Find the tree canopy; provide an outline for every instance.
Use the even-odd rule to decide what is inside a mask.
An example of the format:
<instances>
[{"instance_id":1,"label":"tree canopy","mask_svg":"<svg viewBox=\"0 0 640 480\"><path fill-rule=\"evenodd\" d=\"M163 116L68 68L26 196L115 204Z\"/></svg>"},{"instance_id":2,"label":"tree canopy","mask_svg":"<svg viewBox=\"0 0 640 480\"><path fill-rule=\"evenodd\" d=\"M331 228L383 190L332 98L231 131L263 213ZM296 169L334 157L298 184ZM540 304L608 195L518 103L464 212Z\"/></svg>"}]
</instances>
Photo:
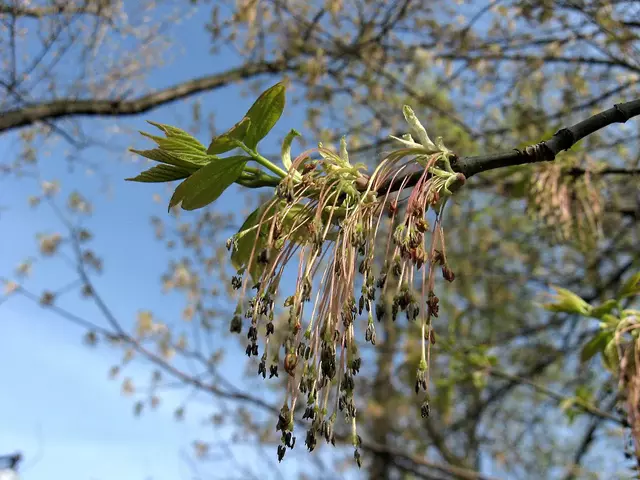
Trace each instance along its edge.
<instances>
[{"instance_id":1,"label":"tree canopy","mask_svg":"<svg viewBox=\"0 0 640 480\"><path fill-rule=\"evenodd\" d=\"M110 373L134 399L134 414L159 407L165 392L186 386L191 393L174 411L177 421L190 413L190 402L210 401L213 435L194 438L194 457L218 462L218 453L245 441L268 453L261 467L241 462L234 466L244 475L283 471L271 460L283 457L301 473L335 478L358 464L369 478L588 478L627 476L638 462L640 376L635 372L638 311L640 151L636 116L640 114L640 13L636 2L590 0L565 2L281 1L56 2L0 1L0 138L20 147L0 164L4 183L40 186L37 194L10 195L9 212L27 201L36 209L49 208L55 221L37 230L38 248L13 271L0 271L5 290L0 302L31 301L82 328L88 345L106 343L123 354ZM115 185L119 196L151 192L168 198L169 214L155 204L151 220L158 243L153 265L162 265L162 297L99 288L105 278L124 279L108 267L122 255L92 230L94 204L104 201L99 183ZM150 365L147 382L123 374L132 360ZM123 177L146 183L181 181L169 191L122 182ZM228 361L246 353L246 375L228 373ZM241 91L251 95L246 111L222 100ZM48 261L59 274L41 283L37 273ZM139 305L136 313L117 308L120 295ZM157 132L132 135L144 117ZM127 199L127 212L145 212L141 204ZM131 161L144 157L156 163L140 168ZM74 296L76 291L95 309L91 313ZM200 35L181 45L185 29ZM323 438L339 447L324 455ZM222 430L234 432L229 438L215 439ZM186 59L197 58L198 67L187 68Z\"/></svg>"}]
</instances>

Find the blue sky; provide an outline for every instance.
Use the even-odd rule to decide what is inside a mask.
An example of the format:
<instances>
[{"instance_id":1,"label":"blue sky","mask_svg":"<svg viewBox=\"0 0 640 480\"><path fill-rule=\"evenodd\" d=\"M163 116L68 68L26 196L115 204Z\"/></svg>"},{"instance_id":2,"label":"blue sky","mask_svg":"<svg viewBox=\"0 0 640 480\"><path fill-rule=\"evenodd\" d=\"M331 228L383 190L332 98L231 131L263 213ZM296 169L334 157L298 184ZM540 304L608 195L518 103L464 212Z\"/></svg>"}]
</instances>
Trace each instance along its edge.
<instances>
[{"instance_id":1,"label":"blue sky","mask_svg":"<svg viewBox=\"0 0 640 480\"><path fill-rule=\"evenodd\" d=\"M102 346L92 350L81 343L83 330L17 296L0 305L0 362L3 379L0 396L0 455L18 450L24 453L22 478L28 480L123 479L191 479L189 468L181 456L195 438L228 437L230 431L207 431L200 422L213 411L208 404L189 404L184 422L175 422L172 411L184 398L184 392L164 393L159 410L134 419L132 399L121 396L119 381L108 380L108 369L122 358L118 351ZM69 173L62 154L69 147L63 143L38 158L43 180L61 180L61 201L75 188L93 200L94 215L85 222L96 237L91 246L104 259L105 272L95 280L102 296L125 325L131 325L139 308L160 311L165 320L178 315L184 304L175 297L160 294L160 276L166 267L166 249L154 239L149 216L166 216L166 191L162 187L125 182L121 179L135 175L144 165L124 162L105 149L89 149L81 154L100 166L100 172L89 176L83 167ZM27 196L40 194L39 183L30 179L0 178L0 274L8 278L22 259L37 255L36 232L64 231L46 204L32 210L27 204ZM228 68L235 60L229 52L212 56L209 52L209 40L198 15L173 28L176 42L188 48L189 54L180 56L149 83L156 88ZM203 113L215 110L218 128L230 127L246 110L254 99L241 96L238 89L227 89L203 97ZM24 285L33 292L59 287L75 276L61 259L37 260L32 275ZM145 119L183 126L180 122L190 123L188 105L172 105L121 124L150 131ZM91 304L72 292L60 300L64 307L90 319L97 313ZM240 385L246 357L234 347L227 358L227 378ZM17 133L0 136L0 162L9 162L20 152ZM294 115L287 114L265 145L265 151L277 151L277 141L293 126ZM234 190L220 198L219 209L226 212L245 204ZM113 126L113 120L87 120L84 124L90 133L103 139L105 127ZM148 379L150 366L135 361L127 367L126 374L136 379ZM238 447L235 451L246 462L258 467L266 464L249 448ZM230 478L233 473L227 461L213 464L213 478ZM115 151L130 145L130 137L108 139ZM146 139L135 138L136 148L148 148ZM163 194L163 203L153 202L152 193ZM103 191L105 175L109 183L109 191ZM267 451L275 459L275 447ZM290 458L289 467L295 466L295 458ZM234 112L228 118L224 111Z\"/></svg>"}]
</instances>

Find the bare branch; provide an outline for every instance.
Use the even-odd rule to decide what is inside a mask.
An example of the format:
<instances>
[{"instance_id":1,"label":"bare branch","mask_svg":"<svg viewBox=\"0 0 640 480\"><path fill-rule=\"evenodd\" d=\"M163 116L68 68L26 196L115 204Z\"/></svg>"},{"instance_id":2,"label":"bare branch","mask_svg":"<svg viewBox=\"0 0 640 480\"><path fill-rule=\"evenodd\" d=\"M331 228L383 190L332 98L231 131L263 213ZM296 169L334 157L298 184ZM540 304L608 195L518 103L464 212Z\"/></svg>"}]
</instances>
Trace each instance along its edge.
<instances>
[{"instance_id":1,"label":"bare branch","mask_svg":"<svg viewBox=\"0 0 640 480\"><path fill-rule=\"evenodd\" d=\"M624 123L628 120L640 114L640 99L613 106L612 107L570 127L561 129L548 140L526 147L522 150L515 149L507 152L478 156L456 158L452 160L451 165L454 171L461 173L467 178L479 173L499 168L554 160L557 154L568 149L587 136L614 123ZM414 186L421 176L423 172L414 172L406 175L397 177L393 183L389 182L382 184L378 191L397 190L404 182L405 188ZM362 190L366 189L366 184Z\"/></svg>"},{"instance_id":2,"label":"bare branch","mask_svg":"<svg viewBox=\"0 0 640 480\"><path fill-rule=\"evenodd\" d=\"M251 63L217 74L193 79L133 100L96 100L64 99L46 103L36 104L0 113L0 133L26 126L39 122L73 116L125 116L136 115L147 112L153 109L203 92L215 90L237 81L252 78L263 74L284 72L288 66L283 62L263 62L261 63Z\"/></svg>"},{"instance_id":3,"label":"bare branch","mask_svg":"<svg viewBox=\"0 0 640 480\"><path fill-rule=\"evenodd\" d=\"M46 6L36 6L32 7L21 5L9 5L5 3L0 3L0 16L5 15L10 15L16 17L40 18L48 16L63 15L70 15L87 14L100 16L104 16L110 13L109 2L98 1L96 2L86 2L81 5L74 5L67 2L56 5Z\"/></svg>"}]
</instances>

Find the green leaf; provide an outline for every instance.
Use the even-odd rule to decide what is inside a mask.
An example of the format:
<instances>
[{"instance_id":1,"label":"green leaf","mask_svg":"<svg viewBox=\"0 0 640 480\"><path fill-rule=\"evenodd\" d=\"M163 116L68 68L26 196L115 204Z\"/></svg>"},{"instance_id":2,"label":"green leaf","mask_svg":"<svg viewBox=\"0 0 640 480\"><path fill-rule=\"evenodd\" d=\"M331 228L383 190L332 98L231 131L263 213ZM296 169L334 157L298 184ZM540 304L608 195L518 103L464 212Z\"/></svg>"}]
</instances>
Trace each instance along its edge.
<instances>
[{"instance_id":1,"label":"green leaf","mask_svg":"<svg viewBox=\"0 0 640 480\"><path fill-rule=\"evenodd\" d=\"M161 130L165 134L167 138L172 138L181 140L184 143L192 145L197 148L203 151L205 150L204 146L194 137L185 131L176 127L171 126L150 121L146 122L150 124Z\"/></svg>"},{"instance_id":2,"label":"green leaf","mask_svg":"<svg viewBox=\"0 0 640 480\"><path fill-rule=\"evenodd\" d=\"M251 119L251 124L246 136L244 142L250 149L255 149L257 145L269 132L281 117L285 104L285 88L284 83L280 82L263 92L245 115Z\"/></svg>"},{"instance_id":3,"label":"green leaf","mask_svg":"<svg viewBox=\"0 0 640 480\"><path fill-rule=\"evenodd\" d=\"M581 351L580 358L581 362L584 363L591 359L595 355L599 352L603 351L605 347L612 337L612 332L608 331L600 331L588 342L584 346Z\"/></svg>"},{"instance_id":4,"label":"green leaf","mask_svg":"<svg viewBox=\"0 0 640 480\"><path fill-rule=\"evenodd\" d=\"M617 306L618 302L614 299L609 299L602 304L598 306L593 308L589 315L595 318L602 319L605 315L609 314Z\"/></svg>"},{"instance_id":5,"label":"green leaf","mask_svg":"<svg viewBox=\"0 0 640 480\"><path fill-rule=\"evenodd\" d=\"M160 130L165 134L166 138L153 135L143 132L139 132L144 136L151 139L157 143L160 148L160 153L158 153L158 149L142 151L136 150L131 150L150 159L166 163L179 165L175 160L177 157L179 163L187 163L202 166L210 161L206 153L205 147L194 137L185 131L178 128L167 125L149 121L149 123ZM168 155L174 159L167 158Z\"/></svg>"},{"instance_id":6,"label":"green leaf","mask_svg":"<svg viewBox=\"0 0 640 480\"><path fill-rule=\"evenodd\" d=\"M245 156L233 156L227 158L215 160L200 169L188 178L177 187L169 203L169 209L181 202L183 210L193 210L204 207L217 199L241 174L249 158Z\"/></svg>"},{"instance_id":7,"label":"green leaf","mask_svg":"<svg viewBox=\"0 0 640 480\"><path fill-rule=\"evenodd\" d=\"M625 282L620 293L620 297L623 298L631 296L640 295L640 272L638 272Z\"/></svg>"},{"instance_id":8,"label":"green leaf","mask_svg":"<svg viewBox=\"0 0 640 480\"><path fill-rule=\"evenodd\" d=\"M294 138L300 136L300 133L292 128L285 138L282 145L281 154L283 164L286 170L290 171L292 166L291 155L291 145Z\"/></svg>"},{"instance_id":9,"label":"green leaf","mask_svg":"<svg viewBox=\"0 0 640 480\"><path fill-rule=\"evenodd\" d=\"M251 124L251 121L246 115L242 120L237 123L226 132L214 138L206 152L209 154L218 154L227 152L237 147L237 141L244 141L248 130Z\"/></svg>"},{"instance_id":10,"label":"green leaf","mask_svg":"<svg viewBox=\"0 0 640 480\"><path fill-rule=\"evenodd\" d=\"M616 343L615 338L611 338L605 347L602 353L603 361L604 365L610 372L615 373L618 371L620 360Z\"/></svg>"},{"instance_id":11,"label":"green leaf","mask_svg":"<svg viewBox=\"0 0 640 480\"><path fill-rule=\"evenodd\" d=\"M592 309L592 307L580 297L574 293L566 289L556 286L551 287L557 292L554 298L555 302L542 305L546 310L554 312L571 313L589 316Z\"/></svg>"},{"instance_id":12,"label":"green leaf","mask_svg":"<svg viewBox=\"0 0 640 480\"><path fill-rule=\"evenodd\" d=\"M186 178L192 173L188 169L169 165L158 165L141 173L135 177L124 179L129 181L155 183L156 182L168 182L185 178Z\"/></svg>"},{"instance_id":13,"label":"green leaf","mask_svg":"<svg viewBox=\"0 0 640 480\"><path fill-rule=\"evenodd\" d=\"M143 132L139 132L144 136L151 139L156 142L162 151L190 163L202 165L208 163L209 159L205 147L192 137L189 141L176 136L164 138Z\"/></svg>"},{"instance_id":14,"label":"green leaf","mask_svg":"<svg viewBox=\"0 0 640 480\"><path fill-rule=\"evenodd\" d=\"M131 152L138 154L146 158L159 162L183 168L188 170L194 172L202 165L198 164L194 164L192 161L181 158L181 156L170 153L158 148L150 150L142 150L130 149Z\"/></svg>"}]
</instances>

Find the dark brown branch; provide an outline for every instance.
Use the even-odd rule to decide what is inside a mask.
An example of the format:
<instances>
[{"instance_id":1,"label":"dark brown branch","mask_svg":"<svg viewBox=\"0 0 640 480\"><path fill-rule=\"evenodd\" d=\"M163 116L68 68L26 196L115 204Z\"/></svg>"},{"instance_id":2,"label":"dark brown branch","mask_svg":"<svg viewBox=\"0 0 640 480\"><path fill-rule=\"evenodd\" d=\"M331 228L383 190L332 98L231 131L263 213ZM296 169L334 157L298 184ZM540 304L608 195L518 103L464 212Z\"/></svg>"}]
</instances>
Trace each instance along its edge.
<instances>
[{"instance_id":1,"label":"dark brown branch","mask_svg":"<svg viewBox=\"0 0 640 480\"><path fill-rule=\"evenodd\" d=\"M248 64L217 74L193 79L133 100L98 100L64 99L45 103L30 105L0 113L0 133L39 122L73 116L124 116L140 114L169 103L200 93L217 89L237 81L254 77L267 73L276 73L284 71L287 67L284 62L264 62Z\"/></svg>"},{"instance_id":2,"label":"dark brown branch","mask_svg":"<svg viewBox=\"0 0 640 480\"><path fill-rule=\"evenodd\" d=\"M624 123L628 120L640 114L640 99L621 104L617 104L612 108L608 109L570 127L561 129L548 140L526 147L522 150L515 149L507 152L478 156L455 158L450 162L454 171L461 173L467 178L479 173L494 169L554 160L558 153L568 149L587 136L614 123ZM384 183L378 188L378 192L385 192L389 190L395 191L406 181L405 188L414 186L423 173L419 171L397 177L393 184L389 181ZM609 169L611 173L624 173L618 169ZM630 173L637 173L635 170Z\"/></svg>"},{"instance_id":3,"label":"dark brown branch","mask_svg":"<svg viewBox=\"0 0 640 480\"><path fill-rule=\"evenodd\" d=\"M105 14L109 10L107 6L99 2L91 3L87 2L83 5L77 5L77 6L66 4L47 6L31 7L6 5L6 3L0 3L0 16L9 15L16 17L26 17L39 19L46 16L87 14L100 16Z\"/></svg>"}]
</instances>

